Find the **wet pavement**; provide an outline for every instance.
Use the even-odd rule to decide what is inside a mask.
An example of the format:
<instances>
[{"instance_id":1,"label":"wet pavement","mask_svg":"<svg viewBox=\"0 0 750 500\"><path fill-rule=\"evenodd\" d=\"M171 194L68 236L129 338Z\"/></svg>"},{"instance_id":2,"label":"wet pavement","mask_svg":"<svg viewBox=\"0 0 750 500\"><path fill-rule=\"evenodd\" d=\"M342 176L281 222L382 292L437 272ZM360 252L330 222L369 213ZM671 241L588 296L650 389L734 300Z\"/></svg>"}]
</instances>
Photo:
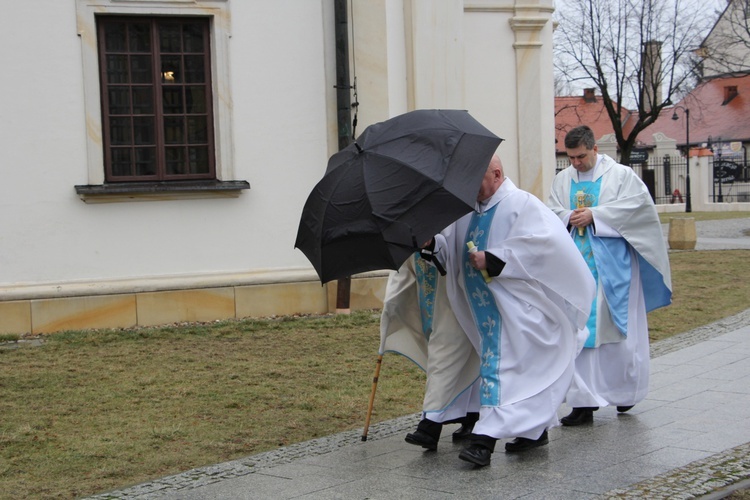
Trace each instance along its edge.
<instances>
[{"instance_id":1,"label":"wet pavement","mask_svg":"<svg viewBox=\"0 0 750 500\"><path fill-rule=\"evenodd\" d=\"M385 499L434 499L471 497L475 499L702 498L721 498L733 489L750 486L750 308L739 314L653 344L649 397L625 414L618 414L613 407L597 410L593 424L574 428L560 427L549 430L550 445L518 454L506 454L501 439L489 467L477 468L457 458L461 446L450 441L455 425L446 426L437 451L430 452L404 442L404 435L416 428L419 413L371 426L365 443L361 439L362 428L211 466L200 468L131 487L90 497L96 499ZM750 248L750 219L697 223L698 241L695 249ZM558 412L561 417L570 411L564 405Z\"/></svg>"}]
</instances>

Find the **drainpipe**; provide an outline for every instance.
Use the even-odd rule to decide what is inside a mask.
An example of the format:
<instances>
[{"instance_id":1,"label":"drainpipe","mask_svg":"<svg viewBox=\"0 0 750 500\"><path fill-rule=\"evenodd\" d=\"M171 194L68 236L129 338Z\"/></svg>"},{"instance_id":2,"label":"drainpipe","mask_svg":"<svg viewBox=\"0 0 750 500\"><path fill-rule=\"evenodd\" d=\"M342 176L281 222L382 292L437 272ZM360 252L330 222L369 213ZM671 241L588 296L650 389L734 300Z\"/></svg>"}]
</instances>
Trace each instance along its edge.
<instances>
[{"instance_id":1,"label":"drainpipe","mask_svg":"<svg viewBox=\"0 0 750 500\"><path fill-rule=\"evenodd\" d=\"M348 42L349 36L347 18L347 0L334 0L335 22L336 75L337 104L338 138L339 151L345 148L352 142L351 117L351 88L349 72L349 53ZM337 280L336 312L346 314L350 313L350 293L351 277Z\"/></svg>"}]
</instances>

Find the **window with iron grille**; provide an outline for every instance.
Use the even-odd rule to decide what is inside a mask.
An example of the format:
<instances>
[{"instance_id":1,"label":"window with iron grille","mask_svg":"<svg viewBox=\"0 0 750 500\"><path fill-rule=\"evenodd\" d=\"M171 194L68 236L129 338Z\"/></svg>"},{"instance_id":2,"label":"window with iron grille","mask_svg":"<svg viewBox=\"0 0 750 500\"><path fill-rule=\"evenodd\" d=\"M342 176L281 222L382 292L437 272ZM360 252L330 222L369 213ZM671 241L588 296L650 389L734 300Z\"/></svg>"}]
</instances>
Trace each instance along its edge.
<instances>
[{"instance_id":1,"label":"window with iron grille","mask_svg":"<svg viewBox=\"0 0 750 500\"><path fill-rule=\"evenodd\" d=\"M209 21L204 18L143 17L139 16L123 17L97 16L97 34L100 68L103 144L106 183L216 179L210 68Z\"/></svg>"}]
</instances>

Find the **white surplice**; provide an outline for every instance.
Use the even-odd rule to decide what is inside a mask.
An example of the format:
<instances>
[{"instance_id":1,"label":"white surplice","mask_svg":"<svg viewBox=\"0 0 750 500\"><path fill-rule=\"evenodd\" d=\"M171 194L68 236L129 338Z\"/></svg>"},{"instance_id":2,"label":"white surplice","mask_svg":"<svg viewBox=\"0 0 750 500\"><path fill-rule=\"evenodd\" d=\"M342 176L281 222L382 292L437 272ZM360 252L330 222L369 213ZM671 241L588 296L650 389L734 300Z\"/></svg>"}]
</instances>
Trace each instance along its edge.
<instances>
[{"instance_id":1,"label":"white surplice","mask_svg":"<svg viewBox=\"0 0 750 500\"><path fill-rule=\"evenodd\" d=\"M413 361L425 371L427 375L423 405L423 417L441 423L464 417L469 412L477 412L479 405L478 387L479 369L479 358L470 341L458 323L448 301L444 278L438 275L437 270L415 254L406 261L397 272L392 272L388 279L381 320L381 340L380 353L393 352L403 355Z\"/></svg>"},{"instance_id":2,"label":"white surplice","mask_svg":"<svg viewBox=\"0 0 750 500\"><path fill-rule=\"evenodd\" d=\"M647 312L669 304L671 300L671 276L668 255L659 218L647 188L630 167L618 164L607 155L599 155L594 170L582 174L570 166L558 174L553 183L548 205L567 227L574 205L571 199L571 183L588 182L597 183L598 193L592 211L594 224L586 229L585 237L591 240L591 248L598 275L596 303L592 306L593 329L598 333L596 341L582 350L576 360L576 373L565 402L574 407L631 406L643 400L647 394L649 377L649 350ZM625 239L630 257L630 270L607 267L603 257L597 256L597 249L606 250L607 240ZM631 282L628 292L617 298L603 286L603 275L628 272ZM618 309L622 318L618 327L613 319ZM571 228L571 236L576 239L575 228Z\"/></svg>"},{"instance_id":3,"label":"white surplice","mask_svg":"<svg viewBox=\"0 0 750 500\"><path fill-rule=\"evenodd\" d=\"M435 237L435 253L447 271L448 295L456 317L481 357L482 396L479 421L474 428L474 433L499 438L522 437L536 440L544 431L559 424L556 412L563 400L573 377L575 356L578 344L577 333L586 323L595 291L595 284L586 264L559 219L538 198L517 188L507 177L498 190L477 213L468 214ZM502 272L488 282L474 280L475 270L468 265L467 242L470 238L480 251L487 251L505 262Z\"/></svg>"}]
</instances>

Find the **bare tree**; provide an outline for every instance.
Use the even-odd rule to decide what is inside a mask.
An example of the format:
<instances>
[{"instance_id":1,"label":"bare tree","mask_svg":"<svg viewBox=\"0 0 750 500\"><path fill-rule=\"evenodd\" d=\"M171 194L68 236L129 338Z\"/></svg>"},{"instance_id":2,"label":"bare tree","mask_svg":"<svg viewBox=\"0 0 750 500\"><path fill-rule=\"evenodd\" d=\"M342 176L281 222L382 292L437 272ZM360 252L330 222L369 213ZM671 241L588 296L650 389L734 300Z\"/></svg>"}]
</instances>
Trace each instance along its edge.
<instances>
[{"instance_id":1,"label":"bare tree","mask_svg":"<svg viewBox=\"0 0 750 500\"><path fill-rule=\"evenodd\" d=\"M729 0L718 21L709 33L700 48L699 55L704 58L703 67L703 76L708 77L731 73L745 73L750 71L750 13L750 0Z\"/></svg>"},{"instance_id":2,"label":"bare tree","mask_svg":"<svg viewBox=\"0 0 750 500\"><path fill-rule=\"evenodd\" d=\"M619 147L622 163L628 163L638 135L656 120L662 110L687 93L695 83L694 72L700 61L694 54L713 21L709 16L699 14L701 10L700 0L567 0L556 12L558 27L555 32L555 69L570 82L582 82L599 90Z\"/></svg>"}]
</instances>

